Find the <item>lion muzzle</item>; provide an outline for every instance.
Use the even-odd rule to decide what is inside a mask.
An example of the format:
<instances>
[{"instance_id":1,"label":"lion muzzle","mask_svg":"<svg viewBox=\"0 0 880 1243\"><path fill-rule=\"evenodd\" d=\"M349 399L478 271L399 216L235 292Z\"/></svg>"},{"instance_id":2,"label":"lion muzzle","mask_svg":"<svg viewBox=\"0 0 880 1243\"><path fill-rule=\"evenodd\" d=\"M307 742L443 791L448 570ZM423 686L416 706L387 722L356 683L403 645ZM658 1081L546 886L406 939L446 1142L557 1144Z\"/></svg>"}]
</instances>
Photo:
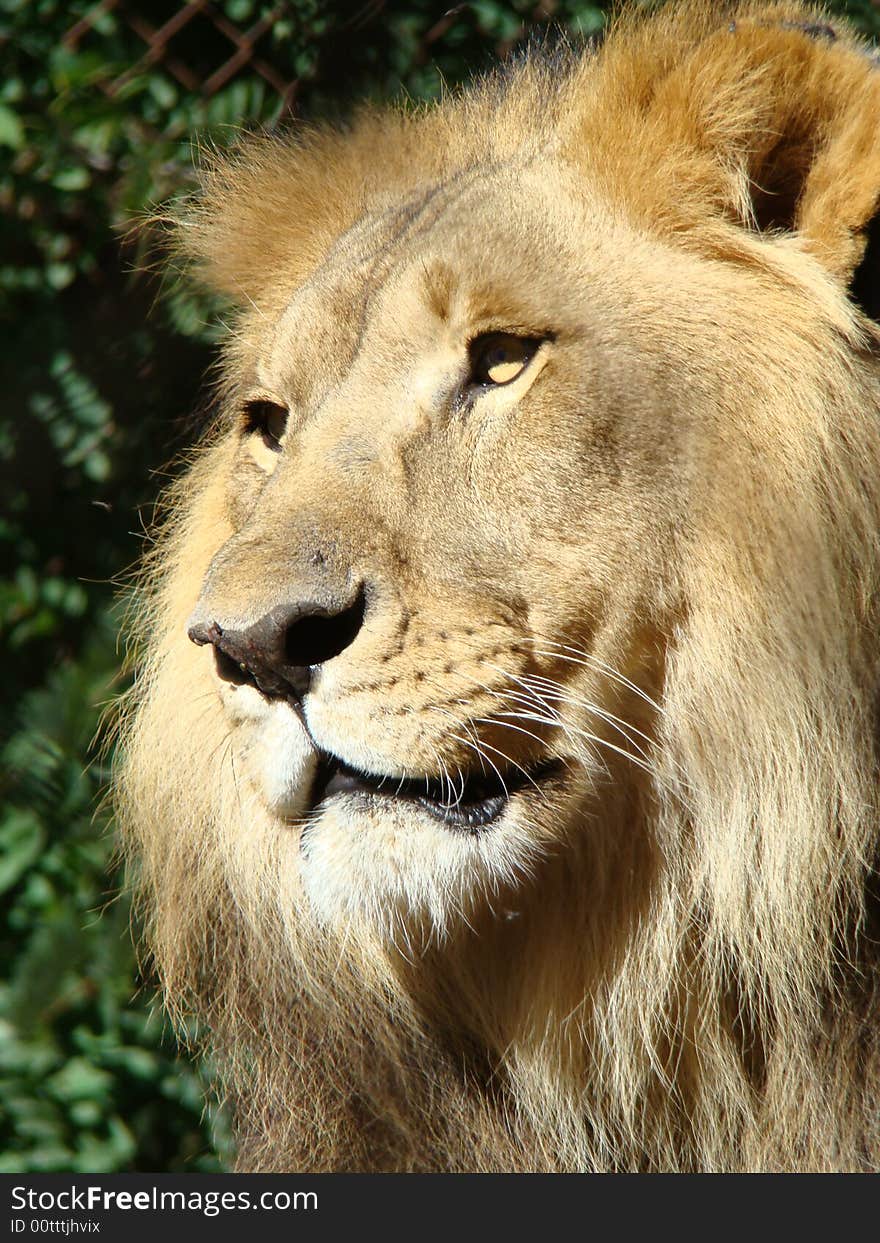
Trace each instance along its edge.
<instances>
[{"instance_id":1,"label":"lion muzzle","mask_svg":"<svg viewBox=\"0 0 880 1243\"><path fill-rule=\"evenodd\" d=\"M365 592L359 589L352 602L335 611L310 602L276 606L251 625L238 629L223 626L215 620L205 621L194 615L188 626L187 635L196 645L213 645L217 672L222 680L238 684L250 683L268 699L283 698L298 704L309 690L314 671L349 647L355 640L362 627L365 613Z\"/></svg>"}]
</instances>

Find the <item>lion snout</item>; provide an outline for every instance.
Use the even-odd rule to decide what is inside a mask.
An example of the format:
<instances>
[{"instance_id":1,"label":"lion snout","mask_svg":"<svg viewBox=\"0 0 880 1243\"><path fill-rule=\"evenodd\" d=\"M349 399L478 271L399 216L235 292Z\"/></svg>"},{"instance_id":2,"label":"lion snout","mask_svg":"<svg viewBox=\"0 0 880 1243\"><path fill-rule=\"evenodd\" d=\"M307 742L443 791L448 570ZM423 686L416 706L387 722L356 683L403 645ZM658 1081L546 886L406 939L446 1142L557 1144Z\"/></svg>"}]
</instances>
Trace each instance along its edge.
<instances>
[{"instance_id":1,"label":"lion snout","mask_svg":"<svg viewBox=\"0 0 880 1243\"><path fill-rule=\"evenodd\" d=\"M230 627L194 614L188 626L188 636L197 646L211 645L214 649L217 673L221 679L237 684L250 683L266 697L301 701L309 689L313 673L324 664L340 654L354 642L362 628L366 609L366 592L360 586L350 601L335 607L307 600L277 605L251 624L240 628Z\"/></svg>"}]
</instances>

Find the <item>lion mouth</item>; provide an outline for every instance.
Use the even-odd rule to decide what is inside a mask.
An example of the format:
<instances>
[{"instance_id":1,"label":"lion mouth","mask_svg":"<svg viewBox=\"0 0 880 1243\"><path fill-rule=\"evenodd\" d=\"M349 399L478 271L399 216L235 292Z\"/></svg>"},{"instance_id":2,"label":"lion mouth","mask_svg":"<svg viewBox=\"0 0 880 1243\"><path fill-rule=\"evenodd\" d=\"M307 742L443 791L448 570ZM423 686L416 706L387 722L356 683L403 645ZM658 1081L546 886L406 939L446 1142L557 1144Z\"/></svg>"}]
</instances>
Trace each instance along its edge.
<instances>
[{"instance_id":1,"label":"lion mouth","mask_svg":"<svg viewBox=\"0 0 880 1243\"><path fill-rule=\"evenodd\" d=\"M483 829L499 819L514 796L528 787L540 793L542 783L558 772L561 766L557 760L545 760L531 769L515 768L505 772L475 773L444 780L433 777L405 778L367 773L352 767L336 757L325 753L320 759L309 801L314 812L332 798L343 795L415 804L446 827L474 832Z\"/></svg>"}]
</instances>

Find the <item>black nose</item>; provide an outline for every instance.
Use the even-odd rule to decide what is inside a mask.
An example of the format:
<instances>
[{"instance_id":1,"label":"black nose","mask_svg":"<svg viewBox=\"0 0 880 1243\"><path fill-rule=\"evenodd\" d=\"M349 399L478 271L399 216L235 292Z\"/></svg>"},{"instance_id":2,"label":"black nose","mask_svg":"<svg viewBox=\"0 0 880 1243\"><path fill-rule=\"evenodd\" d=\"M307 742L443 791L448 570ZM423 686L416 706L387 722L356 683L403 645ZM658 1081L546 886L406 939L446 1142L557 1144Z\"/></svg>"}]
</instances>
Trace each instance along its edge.
<instances>
[{"instance_id":1,"label":"black nose","mask_svg":"<svg viewBox=\"0 0 880 1243\"><path fill-rule=\"evenodd\" d=\"M268 697L301 699L308 691L313 671L345 650L355 639L363 624L365 608L365 596L362 589L351 604L336 611L310 603L278 606L249 627L238 629L222 627L216 622L195 622L187 631L191 640L199 645L210 644L214 647L218 674L226 680L237 684L250 683Z\"/></svg>"}]
</instances>

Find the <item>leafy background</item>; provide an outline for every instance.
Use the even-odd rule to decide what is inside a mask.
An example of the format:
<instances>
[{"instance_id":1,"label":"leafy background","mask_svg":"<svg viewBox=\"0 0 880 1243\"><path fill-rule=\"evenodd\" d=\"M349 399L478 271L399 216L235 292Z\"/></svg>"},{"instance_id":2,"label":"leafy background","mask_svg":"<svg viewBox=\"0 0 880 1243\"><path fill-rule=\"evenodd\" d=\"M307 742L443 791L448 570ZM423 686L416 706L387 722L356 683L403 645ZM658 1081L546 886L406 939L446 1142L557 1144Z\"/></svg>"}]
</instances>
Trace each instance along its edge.
<instances>
[{"instance_id":1,"label":"leafy background","mask_svg":"<svg viewBox=\"0 0 880 1243\"><path fill-rule=\"evenodd\" d=\"M138 555L164 473L194 433L204 376L222 328L217 310L180 285L166 288L138 270L140 244L123 233L134 216L192 184L197 137L227 144L243 126L278 126L297 116L342 115L357 97L430 96L512 51L532 31L554 23L587 36L601 31L609 2L477 0L452 10L431 0L293 0L282 6L247 0L214 0L214 10L242 29L281 7L258 53L285 82L295 82L293 107L248 66L210 97L181 85L160 61L144 62L145 44L111 5L73 45L65 35L95 4L62 0L0 0L0 308L3 405L0 409L0 642L3 658L0 761L0 1172L207 1171L221 1167L230 1150L222 1113L203 1111L204 1083L176 1046L134 964L126 900L114 869L107 813L96 808L109 773L93 744L102 705L120 691L117 582ZM173 41L173 52L203 81L234 49L201 18ZM174 0L130 0L124 11L159 25L183 6ZM835 3L871 35L880 34L880 6L867 0Z\"/></svg>"}]
</instances>

